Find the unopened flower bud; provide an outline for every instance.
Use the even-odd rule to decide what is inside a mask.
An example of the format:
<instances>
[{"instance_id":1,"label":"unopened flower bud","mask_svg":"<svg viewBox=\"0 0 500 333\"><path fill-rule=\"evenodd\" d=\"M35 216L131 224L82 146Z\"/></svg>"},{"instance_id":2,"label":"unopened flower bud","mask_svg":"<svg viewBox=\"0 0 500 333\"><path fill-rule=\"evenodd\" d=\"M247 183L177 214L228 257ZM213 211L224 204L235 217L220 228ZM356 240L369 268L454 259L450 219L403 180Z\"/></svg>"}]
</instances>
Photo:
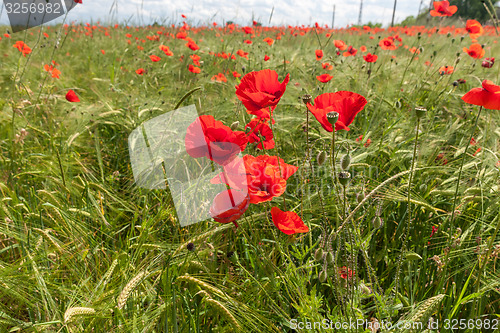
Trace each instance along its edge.
<instances>
[{"instance_id":1,"label":"unopened flower bud","mask_svg":"<svg viewBox=\"0 0 500 333\"><path fill-rule=\"evenodd\" d=\"M327 274L326 270L324 270L320 272L319 277L318 277L320 282L325 282L327 278Z\"/></svg>"},{"instance_id":2,"label":"unopened flower bud","mask_svg":"<svg viewBox=\"0 0 500 333\"><path fill-rule=\"evenodd\" d=\"M372 222L374 226L375 229L379 229L383 224L383 222L381 218L379 217L381 216L376 216L373 220Z\"/></svg>"},{"instance_id":3,"label":"unopened flower bud","mask_svg":"<svg viewBox=\"0 0 500 333\"><path fill-rule=\"evenodd\" d=\"M322 260L323 256L323 249L319 248L315 251L314 256L315 260L318 261Z\"/></svg>"},{"instance_id":4,"label":"unopened flower bud","mask_svg":"<svg viewBox=\"0 0 500 333\"><path fill-rule=\"evenodd\" d=\"M317 156L317 161L318 165L322 165L325 162L326 158L326 152L324 151L320 151Z\"/></svg>"},{"instance_id":5,"label":"unopened flower bud","mask_svg":"<svg viewBox=\"0 0 500 333\"><path fill-rule=\"evenodd\" d=\"M326 260L328 264L333 264L334 260L333 254L330 252L328 252L326 256Z\"/></svg>"},{"instance_id":6,"label":"unopened flower bud","mask_svg":"<svg viewBox=\"0 0 500 333\"><path fill-rule=\"evenodd\" d=\"M236 121L232 123L230 127L231 129L231 130L235 131L238 127L239 125L239 121Z\"/></svg>"},{"instance_id":7,"label":"unopened flower bud","mask_svg":"<svg viewBox=\"0 0 500 333\"><path fill-rule=\"evenodd\" d=\"M350 165L351 159L350 155L348 153L341 158L341 167L343 170L347 170Z\"/></svg>"},{"instance_id":8,"label":"unopened flower bud","mask_svg":"<svg viewBox=\"0 0 500 333\"><path fill-rule=\"evenodd\" d=\"M372 292L369 287L368 287L363 283L361 283L360 286L360 290L364 295L368 295L372 293Z\"/></svg>"},{"instance_id":9,"label":"unopened flower bud","mask_svg":"<svg viewBox=\"0 0 500 333\"><path fill-rule=\"evenodd\" d=\"M365 193L364 192L360 192L356 195L356 199L358 203L360 203L364 200L365 196Z\"/></svg>"}]
</instances>

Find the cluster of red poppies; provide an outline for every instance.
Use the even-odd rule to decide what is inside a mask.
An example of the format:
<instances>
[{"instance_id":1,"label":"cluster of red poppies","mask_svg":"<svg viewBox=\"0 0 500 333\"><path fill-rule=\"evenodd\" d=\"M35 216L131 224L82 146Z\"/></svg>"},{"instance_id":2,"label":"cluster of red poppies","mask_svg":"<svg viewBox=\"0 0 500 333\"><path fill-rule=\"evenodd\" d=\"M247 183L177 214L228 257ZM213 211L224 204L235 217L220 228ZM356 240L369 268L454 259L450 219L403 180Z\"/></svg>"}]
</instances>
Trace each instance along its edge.
<instances>
[{"instance_id":1,"label":"cluster of red poppies","mask_svg":"<svg viewBox=\"0 0 500 333\"><path fill-rule=\"evenodd\" d=\"M225 184L227 189L219 193L214 199L210 208L210 213L215 221L222 223L236 222L245 212L250 205L269 201L284 194L288 180L299 168L285 163L283 159L277 156L263 155L258 156L246 155L239 157L240 153L245 150L248 143L255 143L259 149L271 149L275 146L273 133L271 127L274 122L272 114L284 93L289 81L289 75L280 83L278 79L278 75L275 71L267 69L246 74L236 88L236 94L246 108L248 113L255 116L246 126L248 133L241 131L236 131L216 120L210 115L201 115L188 127L185 139L186 152L193 158L207 158L221 166L223 171L210 181L214 184ZM307 232L308 228L296 213L273 207L271 213L273 221L278 229L287 234Z\"/></svg>"},{"instance_id":2,"label":"cluster of red poppies","mask_svg":"<svg viewBox=\"0 0 500 333\"><path fill-rule=\"evenodd\" d=\"M249 132L235 131L210 115L199 116L188 128L185 139L186 152L193 158L207 158L221 166L223 171L210 181L214 184L224 184L229 188L218 194L213 201L210 212L215 221L222 223L236 222L245 212L250 205L269 201L284 194L288 180L299 168L285 163L283 159L276 156L265 155L255 156L250 155L238 156L252 142L261 150L273 149L275 145L272 126L275 122L273 114L285 91L289 80L289 73L281 83L275 70L266 69L246 74L236 88L236 95L243 104L249 114L255 116L245 127ZM307 102L307 107L326 131L333 132L333 126L327 118L327 114L334 111L338 113L338 119L335 125L335 130L348 130L356 115L367 104L367 100L361 95L348 91L341 91L333 93L325 93L316 97L313 103ZM297 214L291 211L283 211L273 206L271 213L274 224L283 232L287 234L307 232L308 228Z\"/></svg>"}]
</instances>

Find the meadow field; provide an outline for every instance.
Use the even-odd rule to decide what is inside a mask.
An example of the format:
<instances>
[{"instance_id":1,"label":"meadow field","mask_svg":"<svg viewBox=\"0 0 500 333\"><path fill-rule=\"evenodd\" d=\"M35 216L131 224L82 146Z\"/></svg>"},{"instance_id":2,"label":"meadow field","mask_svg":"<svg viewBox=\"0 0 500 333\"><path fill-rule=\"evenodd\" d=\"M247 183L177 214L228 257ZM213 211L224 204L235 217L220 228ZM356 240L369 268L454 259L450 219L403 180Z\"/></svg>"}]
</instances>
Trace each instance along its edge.
<instances>
[{"instance_id":1,"label":"meadow field","mask_svg":"<svg viewBox=\"0 0 500 333\"><path fill-rule=\"evenodd\" d=\"M500 50L496 27L440 17L423 26L329 28L321 25L269 27L258 24L191 26L188 17L182 24L143 26L103 25L96 21L39 27L12 34L7 26L0 28L0 332L331 332L500 332L500 273L496 263L500 255L500 112L500 65L493 60ZM231 198L231 203L218 197L209 202L211 218L181 228L169 185L155 188L140 186L132 171L129 135L148 121L173 110L189 107L198 113L206 140L221 150L224 161L188 146L189 131L179 136L192 160L186 178L205 161L224 166L222 185ZM236 160L243 164L246 192L226 178L226 166ZM234 206L231 189L241 200Z\"/></svg>"}]
</instances>

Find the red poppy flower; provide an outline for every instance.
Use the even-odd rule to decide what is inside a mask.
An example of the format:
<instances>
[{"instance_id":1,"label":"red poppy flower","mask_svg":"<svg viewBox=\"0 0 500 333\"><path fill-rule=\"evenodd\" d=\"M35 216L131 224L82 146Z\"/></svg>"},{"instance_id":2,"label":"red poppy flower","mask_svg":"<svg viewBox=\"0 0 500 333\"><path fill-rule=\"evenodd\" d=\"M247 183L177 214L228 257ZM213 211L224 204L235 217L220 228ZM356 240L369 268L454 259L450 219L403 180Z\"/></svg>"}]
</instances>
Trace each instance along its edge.
<instances>
[{"instance_id":1,"label":"red poppy flower","mask_svg":"<svg viewBox=\"0 0 500 333\"><path fill-rule=\"evenodd\" d=\"M435 9L430 11L430 15L436 17L436 16L440 17L447 16L451 16L455 13L456 13L458 9L457 6L451 6L449 5L449 1L435 1L433 4Z\"/></svg>"},{"instance_id":2,"label":"red poppy flower","mask_svg":"<svg viewBox=\"0 0 500 333\"><path fill-rule=\"evenodd\" d=\"M201 72L201 69L200 68L190 64L188 67L188 70L193 73L197 74Z\"/></svg>"},{"instance_id":3,"label":"red poppy flower","mask_svg":"<svg viewBox=\"0 0 500 333\"><path fill-rule=\"evenodd\" d=\"M272 46L274 42L275 41L271 38L269 37L265 37L263 41L267 43L268 43L269 46Z\"/></svg>"},{"instance_id":4,"label":"red poppy flower","mask_svg":"<svg viewBox=\"0 0 500 333\"><path fill-rule=\"evenodd\" d=\"M330 63L326 62L327 63L322 63L322 68L328 70L332 70L333 68L333 67Z\"/></svg>"},{"instance_id":5,"label":"red poppy flower","mask_svg":"<svg viewBox=\"0 0 500 333\"><path fill-rule=\"evenodd\" d=\"M383 39L379 42L379 46L384 50L396 50L397 48L397 47L394 42L393 38L389 37Z\"/></svg>"},{"instance_id":6,"label":"red poppy flower","mask_svg":"<svg viewBox=\"0 0 500 333\"><path fill-rule=\"evenodd\" d=\"M267 55L264 56L264 61L267 61L271 58Z\"/></svg>"},{"instance_id":7,"label":"red poppy flower","mask_svg":"<svg viewBox=\"0 0 500 333\"><path fill-rule=\"evenodd\" d=\"M250 72L243 77L240 84L236 88L236 95L242 102L247 109L249 113L262 117L258 114L266 113L262 109L276 106L279 102L285 91L289 80L289 73L281 83L278 80L278 74L273 70L265 69L260 71ZM270 117L268 110L268 117Z\"/></svg>"},{"instance_id":8,"label":"red poppy flower","mask_svg":"<svg viewBox=\"0 0 500 333\"><path fill-rule=\"evenodd\" d=\"M233 72L232 71L233 77L237 78L241 77L241 74L236 71L234 71Z\"/></svg>"},{"instance_id":9,"label":"red poppy flower","mask_svg":"<svg viewBox=\"0 0 500 333\"><path fill-rule=\"evenodd\" d=\"M105 50L101 49L101 52L104 56L105 54Z\"/></svg>"},{"instance_id":10,"label":"red poppy flower","mask_svg":"<svg viewBox=\"0 0 500 333\"><path fill-rule=\"evenodd\" d=\"M309 103L306 105L311 112L320 123L325 130L332 132L333 128L327 118L327 113L334 111L339 113L339 118L335 125L335 130L337 131L343 129L349 131L348 127L354 119L357 113L361 111L367 103L367 100L362 96L353 92L345 91L340 91L335 93L327 93L317 96L314 101L314 106Z\"/></svg>"},{"instance_id":11,"label":"red poppy flower","mask_svg":"<svg viewBox=\"0 0 500 333\"><path fill-rule=\"evenodd\" d=\"M323 51L319 49L318 48L315 52L316 57L316 61L317 59L318 61L322 59L323 55Z\"/></svg>"},{"instance_id":12,"label":"red poppy flower","mask_svg":"<svg viewBox=\"0 0 500 333\"><path fill-rule=\"evenodd\" d=\"M229 189L223 191L216 195L214 199L210 208L209 212L211 216L216 222L223 223L228 223L233 222L237 226L236 220L238 220L245 212L248 208L250 203L250 199L249 195L237 190Z\"/></svg>"},{"instance_id":13,"label":"red poppy flower","mask_svg":"<svg viewBox=\"0 0 500 333\"><path fill-rule=\"evenodd\" d=\"M483 34L484 30L482 26L478 21L474 20L467 20L466 26L466 30L469 34L471 38L475 39Z\"/></svg>"},{"instance_id":14,"label":"red poppy flower","mask_svg":"<svg viewBox=\"0 0 500 333\"><path fill-rule=\"evenodd\" d=\"M298 167L287 164L280 157L278 162L278 157L274 156L262 155L255 157L249 155L245 155L244 158L245 167L248 179L248 190L252 203L256 204L261 202L270 201L275 197L281 196L285 192L287 179L297 171Z\"/></svg>"},{"instance_id":15,"label":"red poppy flower","mask_svg":"<svg viewBox=\"0 0 500 333\"><path fill-rule=\"evenodd\" d=\"M25 58L26 56L26 55L31 53L32 51L32 49L26 44L22 41L18 41L12 46L18 49L23 55Z\"/></svg>"},{"instance_id":16,"label":"red poppy flower","mask_svg":"<svg viewBox=\"0 0 500 333\"><path fill-rule=\"evenodd\" d=\"M327 73L325 74L321 74L323 75L316 76L317 80L323 83L329 82L329 81L334 77Z\"/></svg>"},{"instance_id":17,"label":"red poppy flower","mask_svg":"<svg viewBox=\"0 0 500 333\"><path fill-rule=\"evenodd\" d=\"M241 57L248 59L248 52L242 51L244 50L239 49L237 52L237 56L238 55Z\"/></svg>"},{"instance_id":18,"label":"red poppy flower","mask_svg":"<svg viewBox=\"0 0 500 333\"><path fill-rule=\"evenodd\" d=\"M195 41L188 37L185 39L189 41L186 44L184 44L192 50L195 51L201 48L196 44L196 42Z\"/></svg>"},{"instance_id":19,"label":"red poppy flower","mask_svg":"<svg viewBox=\"0 0 500 333\"><path fill-rule=\"evenodd\" d=\"M340 277L347 280L348 279L350 280L355 275L355 271L354 271L349 268L345 266L344 266L340 268L339 273Z\"/></svg>"},{"instance_id":20,"label":"red poppy flower","mask_svg":"<svg viewBox=\"0 0 500 333\"><path fill-rule=\"evenodd\" d=\"M159 49L164 52L166 56L173 56L173 51L172 53L168 46L162 45L161 46L160 44Z\"/></svg>"},{"instance_id":21,"label":"red poppy flower","mask_svg":"<svg viewBox=\"0 0 500 333\"><path fill-rule=\"evenodd\" d=\"M465 46L463 49L464 52L468 53L471 57L476 59L480 59L485 55L485 51L480 44L476 43L473 43L468 50Z\"/></svg>"},{"instance_id":22,"label":"red poppy flower","mask_svg":"<svg viewBox=\"0 0 500 333\"><path fill-rule=\"evenodd\" d=\"M190 55L190 57L192 60L194 64L194 65L199 66L201 65L199 61L202 58L198 55L194 54L195 55Z\"/></svg>"},{"instance_id":23,"label":"red poppy flower","mask_svg":"<svg viewBox=\"0 0 500 333\"><path fill-rule=\"evenodd\" d=\"M439 74L442 75L448 74L448 75L453 73L454 71L454 67L452 66L443 66L439 68Z\"/></svg>"},{"instance_id":24,"label":"red poppy flower","mask_svg":"<svg viewBox=\"0 0 500 333\"><path fill-rule=\"evenodd\" d=\"M367 55L363 56L363 58L366 62L371 63L373 63L377 61L378 57L378 56L374 54L368 53Z\"/></svg>"},{"instance_id":25,"label":"red poppy flower","mask_svg":"<svg viewBox=\"0 0 500 333\"><path fill-rule=\"evenodd\" d=\"M364 45L363 44L360 48L360 51L364 53L365 52L367 52L367 47Z\"/></svg>"},{"instance_id":26,"label":"red poppy flower","mask_svg":"<svg viewBox=\"0 0 500 333\"><path fill-rule=\"evenodd\" d=\"M137 69L135 72L139 75L143 75L146 71L142 68Z\"/></svg>"},{"instance_id":27,"label":"red poppy flower","mask_svg":"<svg viewBox=\"0 0 500 333\"><path fill-rule=\"evenodd\" d=\"M44 70L50 73L53 78L60 78L61 71L56 68L55 67L55 66L50 65L50 66L46 64L45 66L44 64Z\"/></svg>"},{"instance_id":28,"label":"red poppy flower","mask_svg":"<svg viewBox=\"0 0 500 333\"><path fill-rule=\"evenodd\" d=\"M244 127L250 129L247 135L248 141L250 143L258 143L257 148L262 149L266 149L266 150L274 148L275 145L273 132L270 127L264 119L254 118Z\"/></svg>"},{"instance_id":29,"label":"red poppy flower","mask_svg":"<svg viewBox=\"0 0 500 333\"><path fill-rule=\"evenodd\" d=\"M355 56L357 53L357 49L353 48L355 47L349 46L347 50L343 54L344 57Z\"/></svg>"},{"instance_id":30,"label":"red poppy flower","mask_svg":"<svg viewBox=\"0 0 500 333\"><path fill-rule=\"evenodd\" d=\"M253 28L248 26L242 28L246 35L247 34L253 34L254 32Z\"/></svg>"},{"instance_id":31,"label":"red poppy flower","mask_svg":"<svg viewBox=\"0 0 500 333\"><path fill-rule=\"evenodd\" d=\"M186 39L188 35L186 32L181 30L182 31L180 31L176 34L176 38L179 39Z\"/></svg>"},{"instance_id":32,"label":"red poppy flower","mask_svg":"<svg viewBox=\"0 0 500 333\"><path fill-rule=\"evenodd\" d=\"M334 40L333 42L336 48L340 49L342 51L348 48L347 47L347 46L345 42L341 40Z\"/></svg>"},{"instance_id":33,"label":"red poppy flower","mask_svg":"<svg viewBox=\"0 0 500 333\"><path fill-rule=\"evenodd\" d=\"M409 49L409 53L410 52L413 54L419 54L421 53L420 49L416 48L417 47L413 47Z\"/></svg>"},{"instance_id":34,"label":"red poppy flower","mask_svg":"<svg viewBox=\"0 0 500 333\"><path fill-rule=\"evenodd\" d=\"M486 58L482 63L482 67L487 68L492 68L495 62L495 58L491 57L493 58Z\"/></svg>"},{"instance_id":35,"label":"red poppy flower","mask_svg":"<svg viewBox=\"0 0 500 333\"><path fill-rule=\"evenodd\" d=\"M496 110L500 110L500 86L493 84L493 82L485 79L482 83L482 88L474 88L465 94L461 99L466 103L475 105L482 106L487 109Z\"/></svg>"},{"instance_id":36,"label":"red poppy flower","mask_svg":"<svg viewBox=\"0 0 500 333\"><path fill-rule=\"evenodd\" d=\"M309 231L309 229L295 212L289 211L285 212L276 207L272 207L271 210L272 219L274 224L279 230L288 235L299 233L305 233Z\"/></svg>"},{"instance_id":37,"label":"red poppy flower","mask_svg":"<svg viewBox=\"0 0 500 333\"><path fill-rule=\"evenodd\" d=\"M152 62L157 62L161 60L162 59L158 56L154 55L151 55L149 56Z\"/></svg>"},{"instance_id":38,"label":"red poppy flower","mask_svg":"<svg viewBox=\"0 0 500 333\"><path fill-rule=\"evenodd\" d=\"M80 100L74 91L70 89L67 93L65 97L67 101L72 102L80 102Z\"/></svg>"},{"instance_id":39,"label":"red poppy flower","mask_svg":"<svg viewBox=\"0 0 500 333\"><path fill-rule=\"evenodd\" d=\"M205 157L221 165L227 164L239 153L244 150L247 144L247 139L245 133L241 131L232 131L229 127L224 125L221 121L216 121L212 115L201 115L193 123L189 125L185 138L185 143L186 151L192 158Z\"/></svg>"},{"instance_id":40,"label":"red poppy flower","mask_svg":"<svg viewBox=\"0 0 500 333\"><path fill-rule=\"evenodd\" d=\"M227 79L223 73L217 73L219 74L215 75L211 78L212 81L221 82L227 82Z\"/></svg>"}]
</instances>

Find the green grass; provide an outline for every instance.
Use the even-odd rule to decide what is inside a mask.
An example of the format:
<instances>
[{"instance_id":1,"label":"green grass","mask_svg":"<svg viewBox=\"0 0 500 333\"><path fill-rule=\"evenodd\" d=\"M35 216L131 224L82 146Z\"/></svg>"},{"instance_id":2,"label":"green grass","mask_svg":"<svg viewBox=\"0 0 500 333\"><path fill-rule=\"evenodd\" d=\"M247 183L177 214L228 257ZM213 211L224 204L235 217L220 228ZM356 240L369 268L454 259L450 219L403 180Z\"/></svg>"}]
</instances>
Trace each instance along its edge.
<instances>
[{"instance_id":1,"label":"green grass","mask_svg":"<svg viewBox=\"0 0 500 333\"><path fill-rule=\"evenodd\" d=\"M202 48L195 52L184 46L185 41L169 37L180 28L96 26L90 37L84 25L35 28L0 39L0 285L0 332L292 332L293 318L301 322L372 320L395 322L401 320L438 321L442 333L446 319L499 319L500 312L499 233L499 112L484 109L473 134L477 143L466 152L453 229L449 229L459 166L479 108L463 103L460 98L486 78L500 84L500 65L487 70L461 50L471 44L469 36L434 33L417 35L418 28L405 29L361 34L346 29L332 31L294 28L295 37L288 28L263 29L250 45L243 43L251 35L205 28L187 32ZM279 155L288 163L302 167L288 182L286 194L287 209L299 213L311 231L290 238L275 228L268 212L273 205L282 208L282 198L250 207L236 227L207 221L180 228L169 191L140 189L134 184L127 143L128 134L144 122L173 109L190 90L200 87L181 102L182 106L194 104L200 113L210 114L227 125L239 120L239 131L251 119L235 95L233 71L243 73L266 68L276 70L281 80L290 72L290 83L275 113L276 149L259 153L250 146L245 153ZM310 161L306 161L305 107L301 95L348 90L364 95L369 102L347 131L336 133L337 170L340 166L340 157L350 151L352 180L346 189L347 220L342 219L344 201L330 175L330 158L320 167L315 158L322 150L329 154L331 134L323 130L313 116L309 116ZM359 49L362 44L380 57L372 66L363 61L360 50L355 57L337 56L332 39L341 39ZM418 56L402 47L390 52L376 47L380 39L398 33L406 46L423 48ZM496 36L480 36L479 43L485 44L487 58L500 51ZM428 110L420 122L417 155L413 155L417 122L414 110L418 105ZM224 59L208 54L225 51L235 54L239 48L249 53L249 58ZM186 69L193 53L201 55L201 74L192 74ZM11 44L23 39L34 51L24 58ZM54 59L62 75L56 80L42 69ZM334 257L333 264L313 257L319 246ZM345 265L355 271L353 280L342 279L337 271ZM69 104L63 96L73 88L82 102ZM211 82L211 76L227 71L227 83ZM454 74L441 76L437 69L446 65L455 67ZM335 77L324 85L315 76L328 72ZM175 56L167 57L157 48L161 44L169 46ZM271 46L261 40L268 36L274 39L282 31L282 37ZM316 62L314 50L323 48L324 60ZM321 62L330 62L334 68L330 72L322 69ZM159 63L150 62L151 53L163 58ZM317 278L323 270L328 275L324 283ZM411 185L409 179L413 157L415 166ZM148 71L141 77L134 72L140 67ZM367 197L359 206L357 198L362 192ZM28 134L21 140L16 138L23 128ZM190 241L196 246L192 252L185 248ZM408 222L408 197L411 202L411 218ZM451 84L462 77L466 84ZM157 34L159 41L145 39ZM433 225L439 230L430 238ZM265 53L272 59L263 62Z\"/></svg>"}]
</instances>

